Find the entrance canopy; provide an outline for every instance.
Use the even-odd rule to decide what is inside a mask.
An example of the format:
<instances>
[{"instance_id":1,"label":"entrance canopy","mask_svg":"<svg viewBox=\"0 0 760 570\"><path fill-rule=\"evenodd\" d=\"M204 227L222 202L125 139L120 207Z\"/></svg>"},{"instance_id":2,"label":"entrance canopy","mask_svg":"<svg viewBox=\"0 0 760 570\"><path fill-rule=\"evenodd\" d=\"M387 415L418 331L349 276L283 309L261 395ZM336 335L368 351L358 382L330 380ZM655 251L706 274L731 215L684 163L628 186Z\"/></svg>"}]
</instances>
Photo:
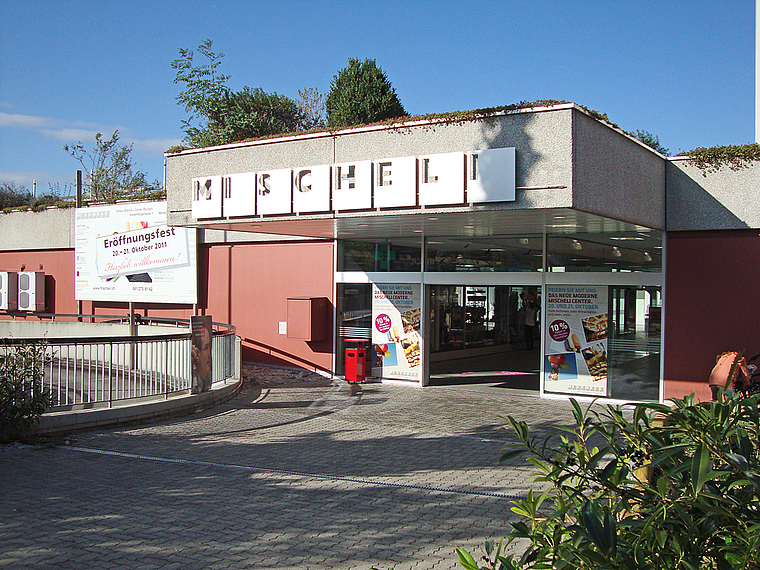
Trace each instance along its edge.
<instances>
[{"instance_id":1,"label":"entrance canopy","mask_svg":"<svg viewBox=\"0 0 760 570\"><path fill-rule=\"evenodd\" d=\"M507 210L466 208L455 211L396 212L373 215L338 215L328 218L264 220L252 222L224 221L203 226L211 229L363 242L389 241L395 244L418 248L425 237L428 251L437 251L444 255L468 254L466 259L474 259L505 250L512 250L538 257L539 267L545 234L550 255L547 268L588 265L609 271L613 267L623 270L661 270L662 232L638 225L566 208L533 210ZM458 265L457 270L468 270Z\"/></svg>"}]
</instances>

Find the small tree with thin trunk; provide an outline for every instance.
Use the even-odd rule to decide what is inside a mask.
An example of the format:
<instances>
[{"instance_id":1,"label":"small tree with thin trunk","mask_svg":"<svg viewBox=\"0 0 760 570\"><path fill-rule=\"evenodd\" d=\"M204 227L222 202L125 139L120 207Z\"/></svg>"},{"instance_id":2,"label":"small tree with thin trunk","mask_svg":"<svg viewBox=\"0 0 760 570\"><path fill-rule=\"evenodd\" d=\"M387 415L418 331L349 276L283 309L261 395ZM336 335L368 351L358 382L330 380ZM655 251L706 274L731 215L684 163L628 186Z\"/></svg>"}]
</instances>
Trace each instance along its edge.
<instances>
[{"instance_id":1,"label":"small tree with thin trunk","mask_svg":"<svg viewBox=\"0 0 760 570\"><path fill-rule=\"evenodd\" d=\"M133 170L134 166L131 159L132 145L126 146L119 145L119 133L117 129L107 141L100 132L95 135L95 147L91 150L85 147L81 141L75 144L66 144L62 148L79 162L87 173L85 180L85 189L94 201L113 201L119 198L133 196L137 191L146 189L149 185L144 172ZM152 186L159 186L158 180Z\"/></svg>"}]
</instances>

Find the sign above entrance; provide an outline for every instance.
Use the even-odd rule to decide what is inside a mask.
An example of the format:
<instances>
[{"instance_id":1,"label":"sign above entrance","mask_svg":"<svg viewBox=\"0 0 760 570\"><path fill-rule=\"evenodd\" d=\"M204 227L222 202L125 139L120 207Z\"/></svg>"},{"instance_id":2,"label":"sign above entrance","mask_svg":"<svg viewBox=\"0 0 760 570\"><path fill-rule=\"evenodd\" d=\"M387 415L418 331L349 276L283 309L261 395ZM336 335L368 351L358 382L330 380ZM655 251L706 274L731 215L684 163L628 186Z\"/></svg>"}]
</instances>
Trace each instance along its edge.
<instances>
[{"instance_id":1,"label":"sign above entrance","mask_svg":"<svg viewBox=\"0 0 760 570\"><path fill-rule=\"evenodd\" d=\"M192 218L207 219L269 215L309 214L372 209L383 209L515 201L515 148L492 149L337 163L333 164L192 178Z\"/></svg>"}]
</instances>

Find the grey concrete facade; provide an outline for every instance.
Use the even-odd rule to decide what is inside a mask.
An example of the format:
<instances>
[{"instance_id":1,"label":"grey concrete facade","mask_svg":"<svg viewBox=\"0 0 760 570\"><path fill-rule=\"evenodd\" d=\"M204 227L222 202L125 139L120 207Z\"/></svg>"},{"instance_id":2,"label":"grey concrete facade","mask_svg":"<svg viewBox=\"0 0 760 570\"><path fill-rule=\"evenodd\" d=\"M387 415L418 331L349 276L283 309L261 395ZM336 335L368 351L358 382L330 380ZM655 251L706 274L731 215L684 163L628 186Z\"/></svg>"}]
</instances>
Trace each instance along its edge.
<instances>
[{"instance_id":1,"label":"grey concrete facade","mask_svg":"<svg viewBox=\"0 0 760 570\"><path fill-rule=\"evenodd\" d=\"M185 151L167 157L167 182L168 224L199 226L198 243L285 241L301 238L291 235L242 232L211 228L213 222L192 220L190 213L190 181L192 177L375 158L514 146L516 150L517 201L493 206L506 211L568 208L660 230L678 231L760 228L760 211L757 207L756 189L760 184L760 170L755 163L739 170L724 168L706 174L683 157L666 159L616 128L598 121L573 104L538 110L513 112L483 119L455 122L422 121L399 127L367 127L332 133L328 132ZM0 251L73 249L75 245L75 209L50 208L41 212L16 212L0 216Z\"/></svg>"},{"instance_id":2,"label":"grey concrete facade","mask_svg":"<svg viewBox=\"0 0 760 570\"><path fill-rule=\"evenodd\" d=\"M760 188L760 168L756 163L736 170L725 167L715 171L706 172L696 167L686 158L676 157L667 164L667 188L668 230L674 231L687 230L710 230L755 229L760 228L760 208L758 208L758 188Z\"/></svg>"},{"instance_id":3,"label":"grey concrete facade","mask_svg":"<svg viewBox=\"0 0 760 570\"><path fill-rule=\"evenodd\" d=\"M28 211L5 214L0 214L0 251L71 249L75 248L75 208L49 208L39 212Z\"/></svg>"},{"instance_id":4,"label":"grey concrete facade","mask_svg":"<svg viewBox=\"0 0 760 570\"><path fill-rule=\"evenodd\" d=\"M582 112L576 111L573 116L573 208L587 212L660 230L666 229L665 197L666 193L665 179L666 160L660 155L641 143Z\"/></svg>"},{"instance_id":5,"label":"grey concrete facade","mask_svg":"<svg viewBox=\"0 0 760 570\"><path fill-rule=\"evenodd\" d=\"M665 159L619 130L598 121L573 103L553 107L507 112L488 117L462 120L424 120L389 126L361 127L333 133L319 133L184 151L167 157L168 222L173 225L219 226L212 221L191 219L191 179L195 177L393 157L511 147L516 148L516 177L517 195L515 201L486 205L489 210L517 211L568 208L660 229L665 227ZM454 213L473 208L462 206L435 210ZM643 195L648 205L646 209L634 208ZM332 213L299 218L331 218ZM374 215L378 213L355 212L352 217ZM403 211L395 214L412 214L418 211Z\"/></svg>"}]
</instances>

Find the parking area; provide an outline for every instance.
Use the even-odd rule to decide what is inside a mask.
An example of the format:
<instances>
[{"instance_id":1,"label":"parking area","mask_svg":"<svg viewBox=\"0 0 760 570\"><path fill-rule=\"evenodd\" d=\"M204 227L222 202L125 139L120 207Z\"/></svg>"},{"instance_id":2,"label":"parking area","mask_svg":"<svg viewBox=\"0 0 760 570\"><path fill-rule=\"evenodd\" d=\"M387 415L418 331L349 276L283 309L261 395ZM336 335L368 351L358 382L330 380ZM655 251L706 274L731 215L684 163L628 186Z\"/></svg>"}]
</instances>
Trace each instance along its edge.
<instances>
[{"instance_id":1,"label":"parking area","mask_svg":"<svg viewBox=\"0 0 760 570\"><path fill-rule=\"evenodd\" d=\"M498 465L499 448L510 437L500 416L512 415L528 422L536 433L548 433L552 425L571 423L571 407L567 401L541 399L537 394L518 390L474 390L453 387L421 388L384 384L353 385L308 372L247 366L245 387L237 397L204 413L154 424L79 433L44 446L0 445L0 568L218 569L225 568L326 569L425 569L458 567L455 547L462 546L477 554L486 538L499 538L514 518L509 500L526 494L531 485L525 460L517 459L508 465Z\"/></svg>"}]
</instances>

